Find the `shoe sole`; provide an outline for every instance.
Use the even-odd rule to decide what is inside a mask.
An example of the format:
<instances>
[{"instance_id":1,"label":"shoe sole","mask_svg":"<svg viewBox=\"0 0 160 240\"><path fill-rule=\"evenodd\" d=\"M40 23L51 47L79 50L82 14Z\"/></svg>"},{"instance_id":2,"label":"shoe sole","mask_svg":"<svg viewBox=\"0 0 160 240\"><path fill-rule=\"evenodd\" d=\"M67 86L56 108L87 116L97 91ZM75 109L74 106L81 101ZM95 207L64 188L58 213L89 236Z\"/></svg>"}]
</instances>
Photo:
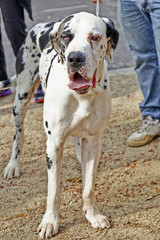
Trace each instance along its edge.
<instances>
[{"instance_id":1,"label":"shoe sole","mask_svg":"<svg viewBox=\"0 0 160 240\"><path fill-rule=\"evenodd\" d=\"M160 136L160 134L158 134L154 136L152 135L147 135L142 139L136 140L132 140L128 139L127 141L127 145L131 147L139 147L147 144L153 140L153 138Z\"/></svg>"}]
</instances>

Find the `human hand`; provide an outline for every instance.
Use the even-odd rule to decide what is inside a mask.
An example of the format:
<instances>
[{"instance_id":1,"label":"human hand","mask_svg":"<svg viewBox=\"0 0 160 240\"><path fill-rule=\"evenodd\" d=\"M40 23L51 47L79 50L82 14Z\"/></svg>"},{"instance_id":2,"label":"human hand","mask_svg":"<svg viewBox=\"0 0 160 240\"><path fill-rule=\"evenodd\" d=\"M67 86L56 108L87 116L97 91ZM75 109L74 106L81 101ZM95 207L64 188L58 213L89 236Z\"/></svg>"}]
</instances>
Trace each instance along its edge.
<instances>
[{"instance_id":1,"label":"human hand","mask_svg":"<svg viewBox=\"0 0 160 240\"><path fill-rule=\"evenodd\" d=\"M91 2L96 3L97 3L97 0L90 0ZM99 0L99 3L102 3L102 0Z\"/></svg>"}]
</instances>

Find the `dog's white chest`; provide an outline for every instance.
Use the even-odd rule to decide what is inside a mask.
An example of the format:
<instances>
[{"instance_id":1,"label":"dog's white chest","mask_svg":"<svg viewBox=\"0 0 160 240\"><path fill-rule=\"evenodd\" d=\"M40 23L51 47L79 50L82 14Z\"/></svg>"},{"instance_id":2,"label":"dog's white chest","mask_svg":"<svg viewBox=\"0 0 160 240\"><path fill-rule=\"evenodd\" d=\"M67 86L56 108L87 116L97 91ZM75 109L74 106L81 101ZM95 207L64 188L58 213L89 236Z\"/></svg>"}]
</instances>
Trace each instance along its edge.
<instances>
[{"instance_id":1,"label":"dog's white chest","mask_svg":"<svg viewBox=\"0 0 160 240\"><path fill-rule=\"evenodd\" d=\"M97 111L94 109L89 109L87 110L80 107L77 112L74 113L72 119L70 126L71 126L71 129L73 129L73 135L74 133L80 137L83 137L83 135L90 135L95 134L95 129L97 129L97 126L100 119L99 118Z\"/></svg>"},{"instance_id":2,"label":"dog's white chest","mask_svg":"<svg viewBox=\"0 0 160 240\"><path fill-rule=\"evenodd\" d=\"M100 130L101 127L103 127L102 124L103 118L106 119L107 115L108 114L106 114L95 106L90 103L92 102L86 101L81 101L76 111L72 114L72 118L70 122L70 128L72 137L73 136L77 136L82 138L88 135L89 136L97 135Z\"/></svg>"}]
</instances>

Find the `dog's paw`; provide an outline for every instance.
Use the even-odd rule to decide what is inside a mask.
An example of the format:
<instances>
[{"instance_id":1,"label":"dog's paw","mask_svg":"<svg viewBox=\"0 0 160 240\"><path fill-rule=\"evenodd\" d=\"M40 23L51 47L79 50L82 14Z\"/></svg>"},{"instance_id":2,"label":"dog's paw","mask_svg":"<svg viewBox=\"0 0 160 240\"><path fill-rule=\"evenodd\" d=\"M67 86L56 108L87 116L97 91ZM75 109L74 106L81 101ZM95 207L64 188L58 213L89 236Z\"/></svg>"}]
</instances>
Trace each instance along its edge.
<instances>
[{"instance_id":1,"label":"dog's paw","mask_svg":"<svg viewBox=\"0 0 160 240\"><path fill-rule=\"evenodd\" d=\"M98 211L94 211L90 210L92 211L87 211L86 213L86 217L87 219L91 224L93 228L101 228L99 229L109 228L111 227L110 223L107 217L102 214Z\"/></svg>"},{"instance_id":2,"label":"dog's paw","mask_svg":"<svg viewBox=\"0 0 160 240\"><path fill-rule=\"evenodd\" d=\"M39 227L38 228L39 235L41 239L47 239L51 238L58 233L59 223L59 219L58 217L54 217L54 215L52 214L45 214L41 223Z\"/></svg>"},{"instance_id":3,"label":"dog's paw","mask_svg":"<svg viewBox=\"0 0 160 240\"><path fill-rule=\"evenodd\" d=\"M11 162L13 163L9 162L3 173L3 177L7 179L11 179L15 177L18 177L20 174L19 168L19 164L15 163Z\"/></svg>"}]
</instances>

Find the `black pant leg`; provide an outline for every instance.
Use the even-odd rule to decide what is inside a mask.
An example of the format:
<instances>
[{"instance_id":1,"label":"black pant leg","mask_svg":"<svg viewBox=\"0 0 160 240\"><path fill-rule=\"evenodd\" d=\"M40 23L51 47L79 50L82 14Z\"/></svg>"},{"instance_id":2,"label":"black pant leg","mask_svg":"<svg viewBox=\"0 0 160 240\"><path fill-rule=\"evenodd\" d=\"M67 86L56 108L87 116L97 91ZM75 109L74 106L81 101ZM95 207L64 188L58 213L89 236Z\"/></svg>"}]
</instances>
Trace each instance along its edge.
<instances>
[{"instance_id":1,"label":"black pant leg","mask_svg":"<svg viewBox=\"0 0 160 240\"><path fill-rule=\"evenodd\" d=\"M24 18L24 11L23 7L19 4L18 0L0 0L1 6L1 10L5 28L7 35L7 36L11 43L15 56L17 56L18 51L21 46L23 43L27 34L26 30L26 26Z\"/></svg>"},{"instance_id":2,"label":"black pant leg","mask_svg":"<svg viewBox=\"0 0 160 240\"><path fill-rule=\"evenodd\" d=\"M5 58L4 51L2 43L2 38L1 29L1 25L0 27L0 81L4 80L8 78L6 70L6 63Z\"/></svg>"}]
</instances>

